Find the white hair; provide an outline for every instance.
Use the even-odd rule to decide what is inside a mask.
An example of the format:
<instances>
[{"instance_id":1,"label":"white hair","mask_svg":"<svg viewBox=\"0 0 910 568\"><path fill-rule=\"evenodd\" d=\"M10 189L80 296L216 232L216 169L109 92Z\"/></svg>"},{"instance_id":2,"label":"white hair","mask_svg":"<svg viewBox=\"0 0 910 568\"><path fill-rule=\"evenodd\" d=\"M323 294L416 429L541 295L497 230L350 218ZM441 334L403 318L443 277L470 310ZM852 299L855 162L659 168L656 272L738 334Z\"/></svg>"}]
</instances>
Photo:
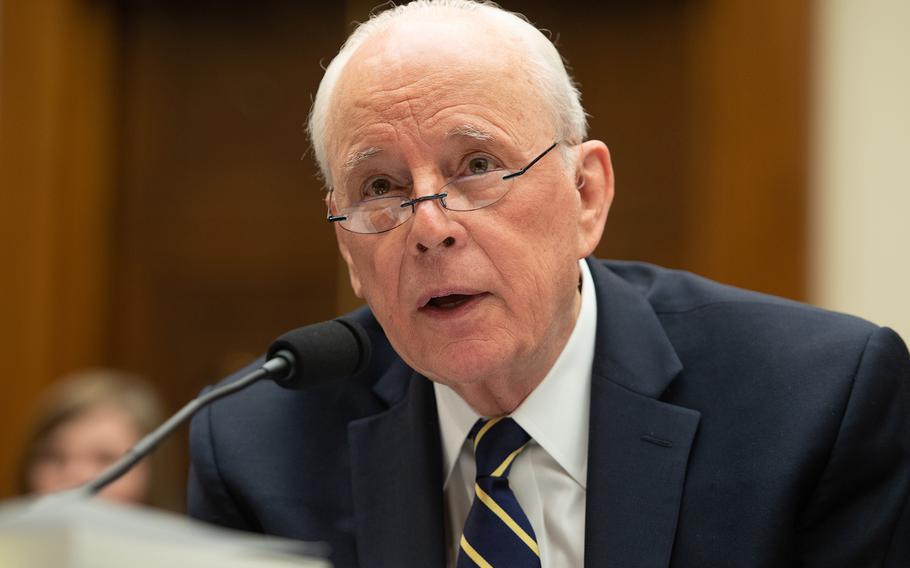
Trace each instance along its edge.
<instances>
[{"instance_id":1,"label":"white hair","mask_svg":"<svg viewBox=\"0 0 910 568\"><path fill-rule=\"evenodd\" d=\"M524 41L529 74L545 103L551 110L556 140L573 145L583 142L587 135L587 116L581 104L579 89L567 70L563 60L553 43L522 15L504 10L493 2L469 0L416 0L408 4L396 6L371 16L367 22L359 25L347 39L336 56L327 67L316 94L308 120L308 132L317 164L327 185L333 184L328 160L326 142L328 116L336 85L346 65L359 47L395 22L414 16L438 15L444 21L445 12L475 13L498 19L505 19L513 23Z\"/></svg>"}]
</instances>

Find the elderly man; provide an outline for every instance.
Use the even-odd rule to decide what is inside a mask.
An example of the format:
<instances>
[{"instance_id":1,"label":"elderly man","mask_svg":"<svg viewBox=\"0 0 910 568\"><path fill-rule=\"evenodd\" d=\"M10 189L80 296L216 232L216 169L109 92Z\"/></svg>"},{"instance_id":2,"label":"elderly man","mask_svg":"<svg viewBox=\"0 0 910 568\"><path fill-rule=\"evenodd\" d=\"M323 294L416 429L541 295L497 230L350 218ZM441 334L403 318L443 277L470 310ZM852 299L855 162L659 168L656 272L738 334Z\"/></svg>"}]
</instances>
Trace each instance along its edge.
<instances>
[{"instance_id":1,"label":"elderly man","mask_svg":"<svg viewBox=\"0 0 910 568\"><path fill-rule=\"evenodd\" d=\"M856 319L726 287L685 274L636 263L603 262L589 258L600 239L613 195L612 161L603 142L585 140L585 114L554 45L526 21L495 7L464 1L416 2L388 10L356 30L326 71L309 120L314 151L328 185L327 207L354 290L368 306L348 316L368 329L375 353L368 369L353 378L293 394L266 383L215 404L193 422L190 514L222 525L331 544L336 566L656 567L909 566L910 526L910 358L895 333Z\"/></svg>"}]
</instances>

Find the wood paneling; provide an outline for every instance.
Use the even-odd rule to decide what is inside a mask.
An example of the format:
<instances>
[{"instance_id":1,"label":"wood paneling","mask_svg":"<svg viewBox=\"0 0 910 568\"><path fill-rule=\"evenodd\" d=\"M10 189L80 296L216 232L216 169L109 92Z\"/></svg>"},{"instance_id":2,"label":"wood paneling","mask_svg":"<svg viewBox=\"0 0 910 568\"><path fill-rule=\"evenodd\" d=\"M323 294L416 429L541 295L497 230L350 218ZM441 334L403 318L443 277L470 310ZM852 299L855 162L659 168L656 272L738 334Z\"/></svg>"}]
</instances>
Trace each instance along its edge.
<instances>
[{"instance_id":1,"label":"wood paneling","mask_svg":"<svg viewBox=\"0 0 910 568\"><path fill-rule=\"evenodd\" d=\"M691 201L684 233L686 237L685 259L688 268L722 281L802 300L807 295L806 230L808 169L810 2L778 0L755 3L745 0L707 0L693 3L687 31L689 48L688 115L692 126L687 137L687 200Z\"/></svg>"},{"instance_id":2,"label":"wood paneling","mask_svg":"<svg viewBox=\"0 0 910 568\"><path fill-rule=\"evenodd\" d=\"M40 390L60 373L103 362L109 306L111 163L111 89L112 23L107 8L96 3L77 0L7 0L0 4L0 197L0 263L3 267L0 299L0 355L5 367L0 379L0 416L3 422L0 431L0 498L13 492L13 470L29 412Z\"/></svg>"}]
</instances>

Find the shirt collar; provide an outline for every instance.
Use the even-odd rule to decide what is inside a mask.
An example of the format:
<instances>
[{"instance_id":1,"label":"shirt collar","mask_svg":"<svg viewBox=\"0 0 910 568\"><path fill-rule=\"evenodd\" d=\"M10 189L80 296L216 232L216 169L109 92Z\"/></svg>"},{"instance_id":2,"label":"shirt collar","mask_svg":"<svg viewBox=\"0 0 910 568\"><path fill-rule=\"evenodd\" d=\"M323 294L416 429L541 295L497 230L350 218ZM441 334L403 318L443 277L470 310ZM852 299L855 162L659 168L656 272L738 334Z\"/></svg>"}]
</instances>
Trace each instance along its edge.
<instances>
[{"instance_id":1,"label":"shirt collar","mask_svg":"<svg viewBox=\"0 0 910 568\"><path fill-rule=\"evenodd\" d=\"M566 345L545 378L510 416L582 487L586 489L590 401L590 379L594 356L597 310L593 279L586 262L580 259L581 285L581 307L574 328ZM442 445L444 476L446 485L470 430L480 417L463 399L447 386L434 382Z\"/></svg>"}]
</instances>

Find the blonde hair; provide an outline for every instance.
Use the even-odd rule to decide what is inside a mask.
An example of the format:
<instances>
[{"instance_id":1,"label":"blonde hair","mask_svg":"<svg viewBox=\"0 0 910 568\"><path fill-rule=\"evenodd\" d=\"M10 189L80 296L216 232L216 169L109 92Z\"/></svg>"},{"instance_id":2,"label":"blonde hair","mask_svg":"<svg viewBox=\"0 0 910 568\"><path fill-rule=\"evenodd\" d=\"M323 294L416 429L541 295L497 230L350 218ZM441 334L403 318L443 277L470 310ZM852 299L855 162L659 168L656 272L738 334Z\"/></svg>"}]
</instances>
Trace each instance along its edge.
<instances>
[{"instance_id":1,"label":"blonde hair","mask_svg":"<svg viewBox=\"0 0 910 568\"><path fill-rule=\"evenodd\" d=\"M583 142L587 135L587 116L582 106L580 91L569 73L561 56L551 41L522 15L504 10L494 3L468 0L416 0L408 4L393 7L372 16L349 36L336 56L327 67L316 94L308 120L308 131L314 155L324 180L329 187L332 183L326 147L326 139L329 111L337 83L345 67L360 46L397 21L416 16L439 15L441 19L453 11L462 13L481 14L489 18L509 21L520 32L527 53L524 59L528 64L528 72L544 101L551 109L556 139L574 145Z\"/></svg>"}]
</instances>

